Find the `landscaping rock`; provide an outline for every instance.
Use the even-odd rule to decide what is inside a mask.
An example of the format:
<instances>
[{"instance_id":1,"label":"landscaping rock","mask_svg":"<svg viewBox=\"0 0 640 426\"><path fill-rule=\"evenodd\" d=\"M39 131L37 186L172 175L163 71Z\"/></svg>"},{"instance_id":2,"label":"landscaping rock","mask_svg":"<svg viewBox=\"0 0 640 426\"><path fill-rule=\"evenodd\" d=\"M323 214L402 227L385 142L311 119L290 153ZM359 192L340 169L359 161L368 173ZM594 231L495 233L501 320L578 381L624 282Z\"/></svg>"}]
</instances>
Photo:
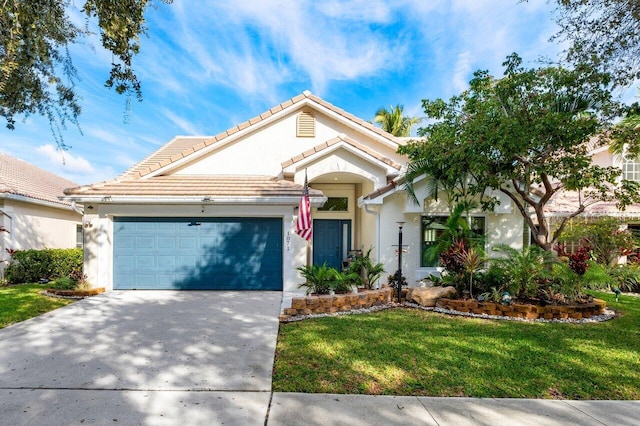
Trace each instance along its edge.
<instances>
[{"instance_id":1,"label":"landscaping rock","mask_svg":"<svg viewBox=\"0 0 640 426\"><path fill-rule=\"evenodd\" d=\"M456 293L456 289L451 286L446 287L417 287L412 289L410 296L410 300L422 306L431 307L435 306L437 299L445 297L454 296Z\"/></svg>"}]
</instances>

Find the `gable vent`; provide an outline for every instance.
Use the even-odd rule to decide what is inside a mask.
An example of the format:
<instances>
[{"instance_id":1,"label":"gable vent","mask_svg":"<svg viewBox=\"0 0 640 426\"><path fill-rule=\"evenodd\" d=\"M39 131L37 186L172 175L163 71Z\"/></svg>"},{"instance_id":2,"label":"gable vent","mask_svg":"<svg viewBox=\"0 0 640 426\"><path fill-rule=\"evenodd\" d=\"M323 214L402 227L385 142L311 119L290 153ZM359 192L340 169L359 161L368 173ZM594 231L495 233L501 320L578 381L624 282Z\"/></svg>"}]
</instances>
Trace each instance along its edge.
<instances>
[{"instance_id":1,"label":"gable vent","mask_svg":"<svg viewBox=\"0 0 640 426\"><path fill-rule=\"evenodd\" d=\"M297 115L297 137L315 137L315 119L312 113L307 111L303 111Z\"/></svg>"}]
</instances>

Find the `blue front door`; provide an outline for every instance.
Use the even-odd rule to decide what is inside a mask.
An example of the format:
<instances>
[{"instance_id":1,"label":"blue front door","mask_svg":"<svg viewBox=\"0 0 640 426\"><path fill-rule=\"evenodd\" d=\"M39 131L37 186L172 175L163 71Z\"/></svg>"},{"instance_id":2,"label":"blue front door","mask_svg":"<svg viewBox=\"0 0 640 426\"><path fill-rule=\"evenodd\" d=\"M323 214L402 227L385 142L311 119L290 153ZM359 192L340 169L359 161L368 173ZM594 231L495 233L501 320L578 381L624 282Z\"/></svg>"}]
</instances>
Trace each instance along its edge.
<instances>
[{"instance_id":1,"label":"blue front door","mask_svg":"<svg viewBox=\"0 0 640 426\"><path fill-rule=\"evenodd\" d=\"M351 249L351 220L337 220L315 219L313 222L313 263L317 265L321 265L325 263L330 267L342 270L342 261L346 259L347 251Z\"/></svg>"}]
</instances>

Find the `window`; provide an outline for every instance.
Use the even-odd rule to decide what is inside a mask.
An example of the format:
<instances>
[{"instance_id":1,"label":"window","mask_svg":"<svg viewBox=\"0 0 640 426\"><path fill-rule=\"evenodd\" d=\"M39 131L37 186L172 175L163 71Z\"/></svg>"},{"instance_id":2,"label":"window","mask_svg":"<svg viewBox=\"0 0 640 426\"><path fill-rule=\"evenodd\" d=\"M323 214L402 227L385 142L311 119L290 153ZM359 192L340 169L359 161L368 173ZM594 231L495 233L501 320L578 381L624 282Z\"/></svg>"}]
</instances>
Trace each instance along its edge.
<instances>
[{"instance_id":1,"label":"window","mask_svg":"<svg viewBox=\"0 0 640 426\"><path fill-rule=\"evenodd\" d=\"M622 164L622 178L626 180L636 181L640 182L640 162L634 159L629 158L625 158Z\"/></svg>"},{"instance_id":2,"label":"window","mask_svg":"<svg viewBox=\"0 0 640 426\"><path fill-rule=\"evenodd\" d=\"M80 224L76 226L76 248L83 248L83 226Z\"/></svg>"},{"instance_id":3,"label":"window","mask_svg":"<svg viewBox=\"0 0 640 426\"><path fill-rule=\"evenodd\" d=\"M318 211L347 212L348 210L348 197L328 197L327 201L323 206L318 208Z\"/></svg>"},{"instance_id":4,"label":"window","mask_svg":"<svg viewBox=\"0 0 640 426\"><path fill-rule=\"evenodd\" d=\"M422 229L421 242L422 255L421 258L421 267L433 267L438 265L438 261L429 261L427 254L430 247L435 246L444 232L446 222L448 218L447 216L423 216L421 228ZM474 235L480 237L484 236L485 230L485 217L471 217L471 227Z\"/></svg>"},{"instance_id":5,"label":"window","mask_svg":"<svg viewBox=\"0 0 640 426\"><path fill-rule=\"evenodd\" d=\"M633 224L629 224L628 223L627 228L636 238L640 238L640 225L639 223L635 223Z\"/></svg>"}]
</instances>

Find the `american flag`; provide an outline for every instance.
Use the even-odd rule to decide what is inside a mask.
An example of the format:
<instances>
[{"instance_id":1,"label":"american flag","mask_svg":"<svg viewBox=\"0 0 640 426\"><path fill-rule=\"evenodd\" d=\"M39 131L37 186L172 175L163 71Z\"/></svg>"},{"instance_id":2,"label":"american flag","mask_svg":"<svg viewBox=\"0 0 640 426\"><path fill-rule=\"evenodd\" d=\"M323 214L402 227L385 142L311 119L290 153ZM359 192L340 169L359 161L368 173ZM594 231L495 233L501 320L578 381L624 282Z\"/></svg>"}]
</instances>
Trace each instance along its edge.
<instances>
[{"instance_id":1,"label":"american flag","mask_svg":"<svg viewBox=\"0 0 640 426\"><path fill-rule=\"evenodd\" d=\"M295 228L295 232L304 239L308 241L312 238L312 229L311 208L309 199L307 178L305 172L305 179L303 191L301 199L299 204L299 208L298 215Z\"/></svg>"}]
</instances>

